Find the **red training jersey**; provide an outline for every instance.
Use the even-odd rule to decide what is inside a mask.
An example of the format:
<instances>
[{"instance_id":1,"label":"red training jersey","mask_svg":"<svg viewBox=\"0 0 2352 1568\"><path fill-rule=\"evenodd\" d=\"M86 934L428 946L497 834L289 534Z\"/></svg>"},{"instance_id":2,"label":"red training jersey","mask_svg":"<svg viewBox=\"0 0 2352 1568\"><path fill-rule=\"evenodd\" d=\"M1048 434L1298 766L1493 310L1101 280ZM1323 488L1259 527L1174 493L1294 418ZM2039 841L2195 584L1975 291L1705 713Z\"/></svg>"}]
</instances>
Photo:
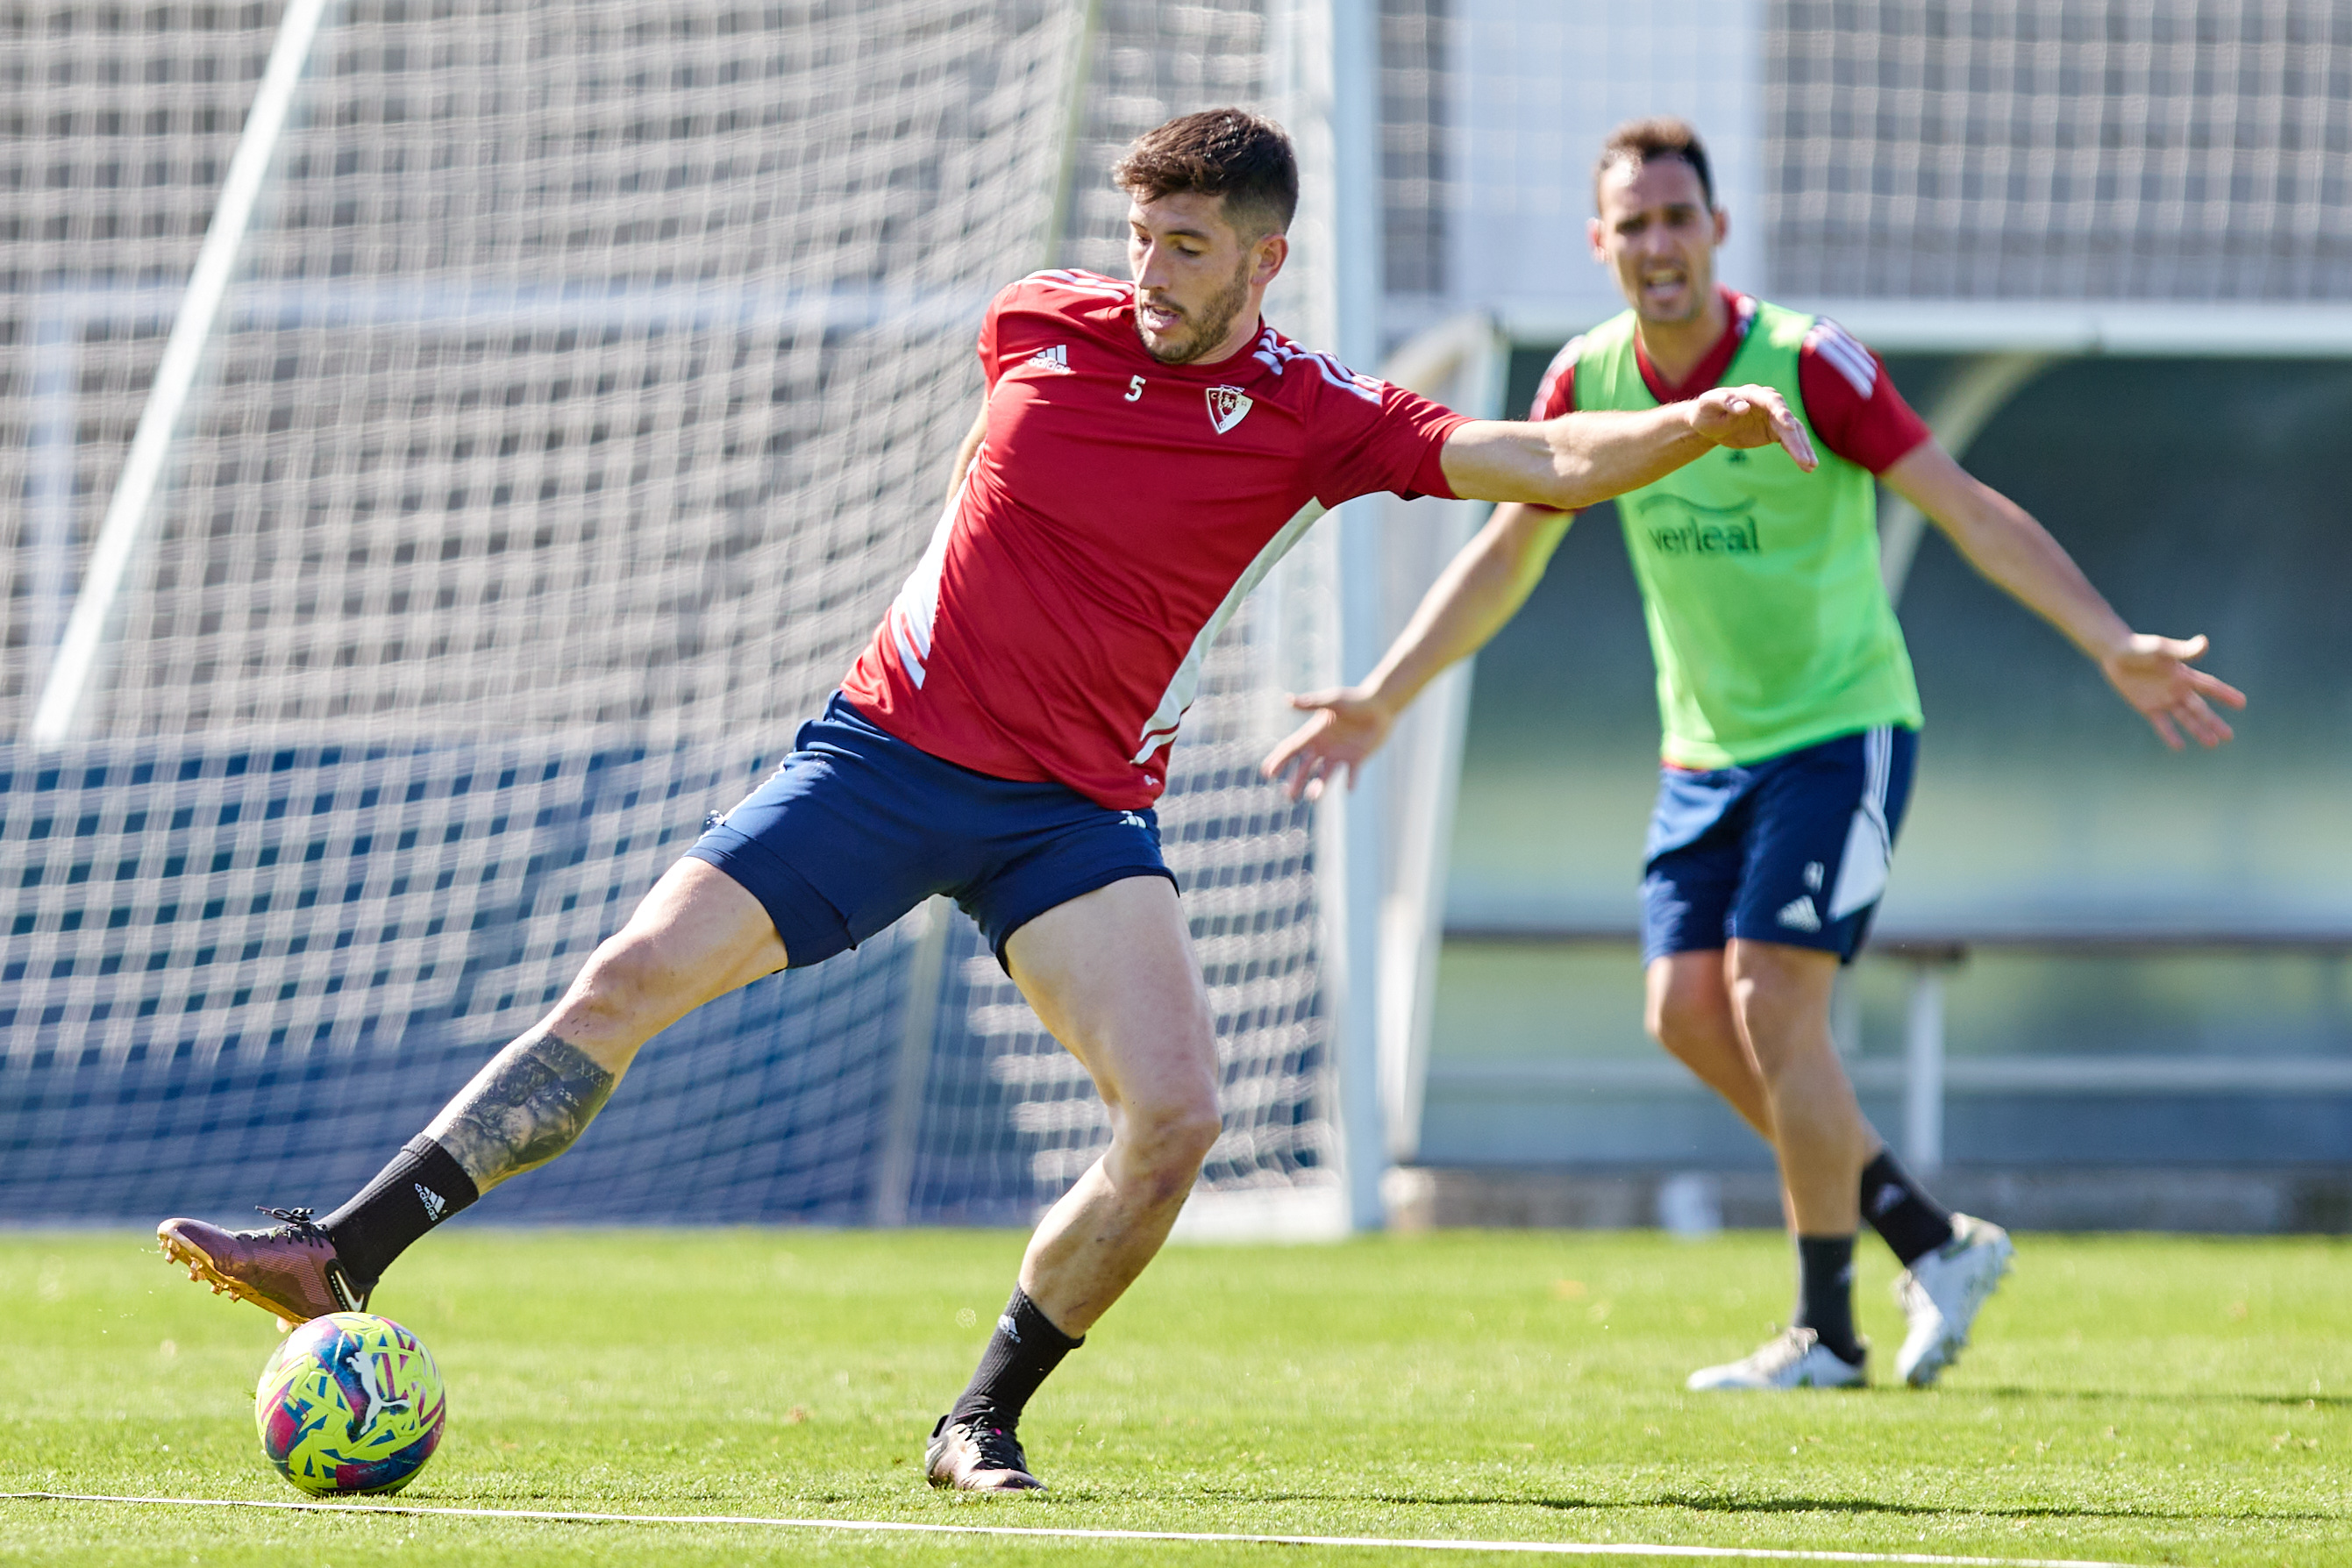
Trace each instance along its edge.
<instances>
[{"instance_id":1,"label":"red training jersey","mask_svg":"<svg viewBox=\"0 0 2352 1568\"><path fill-rule=\"evenodd\" d=\"M1799 351L1799 387L1806 420L1830 451L1878 475L1929 438L1930 431L1900 395L1876 355L1832 321L1821 317L1808 333ZM1651 363L1636 334L1635 359L1647 389L1663 405L1692 399L1719 384L1754 319L1755 300L1726 289L1720 290L1731 316L1728 329L1681 384L1668 384ZM1574 409L1573 377L1580 338L1567 344L1548 368L1528 416L1540 422Z\"/></svg>"},{"instance_id":2,"label":"red training jersey","mask_svg":"<svg viewBox=\"0 0 2352 1568\"><path fill-rule=\"evenodd\" d=\"M1168 755L1208 646L1246 594L1303 532L1291 522L1311 500L1329 506L1375 491L1448 496L1439 453L1465 416L1345 367L1262 326L1250 347L1217 363L1163 364L1145 352L1137 331L1131 284L1066 269L1034 275L1004 289L989 307L978 344L987 389L984 437L923 556L842 686L845 696L879 727L931 754L995 778L1058 782L1111 809L1143 809L1165 790Z\"/></svg>"}]
</instances>

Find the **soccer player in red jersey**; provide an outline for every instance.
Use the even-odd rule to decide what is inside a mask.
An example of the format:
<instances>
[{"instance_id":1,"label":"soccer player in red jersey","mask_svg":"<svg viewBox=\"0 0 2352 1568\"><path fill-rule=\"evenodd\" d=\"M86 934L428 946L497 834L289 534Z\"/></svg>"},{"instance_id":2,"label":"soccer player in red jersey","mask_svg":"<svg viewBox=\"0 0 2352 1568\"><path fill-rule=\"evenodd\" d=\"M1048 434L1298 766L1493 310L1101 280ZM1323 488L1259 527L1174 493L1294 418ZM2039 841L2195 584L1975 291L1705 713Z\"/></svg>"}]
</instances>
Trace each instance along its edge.
<instances>
[{"instance_id":1,"label":"soccer player in red jersey","mask_svg":"<svg viewBox=\"0 0 2352 1568\"><path fill-rule=\"evenodd\" d=\"M1262 295L1285 263L1297 174L1281 130L1236 109L1181 117L1138 140L1116 173L1130 198L1130 283L1080 272L1042 272L1003 290L979 335L986 401L957 458L950 501L919 563L824 715L801 728L791 757L667 872L538 1026L504 1048L362 1192L320 1221L290 1208L274 1230L236 1233L183 1218L159 1227L165 1252L215 1285L295 1321L362 1304L400 1251L496 1184L556 1157L583 1131L646 1040L692 1008L782 968L817 963L880 931L930 894L950 893L972 915L1045 1026L1086 1066L1111 1113L1110 1146L1038 1226L973 1382L933 1431L926 1463L934 1484L985 1492L1034 1489L1015 1430L1026 1399L1157 1253L1220 1129L1213 1023L1152 811L1203 650L1251 586L1299 535L1301 510L1382 489L1584 507L1718 448L1780 444L1810 467L1811 449L1778 394L1737 386L1644 414L1581 414L1539 425L1472 421L1298 346L1261 321Z\"/></svg>"},{"instance_id":2,"label":"soccer player in red jersey","mask_svg":"<svg viewBox=\"0 0 2352 1568\"><path fill-rule=\"evenodd\" d=\"M1596 171L1592 255L1612 270L1631 308L1566 346L1545 377L1529 416L1678 406L1729 376L1778 387L1825 450L1803 473L1765 453L1722 451L1623 492L1618 503L1659 667L1664 764L1645 858L1643 931L1649 1030L1775 1148L1799 1257L1800 1298L1789 1329L1749 1357L1692 1373L1694 1390L1848 1386L1865 1380L1865 1348L1853 1329L1850 1285L1853 1239L1865 1217L1897 1255L1907 1329L1895 1371L1915 1387L1932 1384L1965 1344L1976 1311L2007 1267L2011 1245L1997 1225L1945 1211L1896 1162L1863 1116L1830 1036L1830 1000L1839 964L1857 953L1880 896L1908 793L1919 708L1907 653L1879 570L1874 476L1919 508L1981 573L2068 636L2168 745L2222 743L2231 732L2212 705L2243 706L2238 691L2192 666L2207 644L2134 633L2032 517L1962 470L1903 401L1874 355L1836 325L1716 285L1713 255L1727 232L1699 139L1685 121L1629 122L1605 144ZM1297 699L1316 713L1266 761L1301 793L1368 757L1423 684L1499 631L1534 586L1571 518L1538 501L1504 506L1434 584L1407 629L1360 687Z\"/></svg>"}]
</instances>

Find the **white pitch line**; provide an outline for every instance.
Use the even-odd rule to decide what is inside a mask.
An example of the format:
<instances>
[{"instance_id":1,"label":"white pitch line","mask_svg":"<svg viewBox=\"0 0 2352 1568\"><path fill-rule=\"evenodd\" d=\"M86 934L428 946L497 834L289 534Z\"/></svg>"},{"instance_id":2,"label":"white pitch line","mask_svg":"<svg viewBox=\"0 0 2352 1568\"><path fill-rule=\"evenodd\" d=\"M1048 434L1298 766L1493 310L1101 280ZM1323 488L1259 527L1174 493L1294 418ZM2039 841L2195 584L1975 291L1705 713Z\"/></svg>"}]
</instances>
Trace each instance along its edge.
<instances>
[{"instance_id":1,"label":"white pitch line","mask_svg":"<svg viewBox=\"0 0 2352 1568\"><path fill-rule=\"evenodd\" d=\"M943 1524L908 1521L716 1515L615 1514L373 1503L141 1497L44 1492L0 1493L0 1500L68 1501L428 1517L485 1518L599 1524L726 1525L836 1531L1101 1541L1332 1547L1599 1557L1669 1557L1822 1563L1922 1565L1926 1568L2141 1568L2137 1565L2084 1560L2022 1559L1949 1555L1662 1544L1423 1539Z\"/></svg>"}]
</instances>

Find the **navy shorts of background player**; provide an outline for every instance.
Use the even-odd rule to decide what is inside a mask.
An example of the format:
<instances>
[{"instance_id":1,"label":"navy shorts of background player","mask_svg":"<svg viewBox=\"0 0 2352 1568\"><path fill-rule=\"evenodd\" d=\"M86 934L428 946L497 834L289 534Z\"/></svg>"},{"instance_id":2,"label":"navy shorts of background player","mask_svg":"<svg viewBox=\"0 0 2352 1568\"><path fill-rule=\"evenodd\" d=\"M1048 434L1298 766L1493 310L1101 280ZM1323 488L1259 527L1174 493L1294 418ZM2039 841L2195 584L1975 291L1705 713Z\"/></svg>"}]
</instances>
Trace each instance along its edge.
<instances>
[{"instance_id":1,"label":"navy shorts of background player","mask_svg":"<svg viewBox=\"0 0 2352 1568\"><path fill-rule=\"evenodd\" d=\"M1722 948L1732 937L1831 952L1850 963L1859 951L1885 884L1892 848L1910 795L1917 736L1911 729L1884 726L1835 738L1740 766L1702 772L1664 766L1649 833L1643 889L1644 963L1670 954Z\"/></svg>"},{"instance_id":2,"label":"navy shorts of background player","mask_svg":"<svg viewBox=\"0 0 2352 1568\"><path fill-rule=\"evenodd\" d=\"M717 867L755 896L770 914L793 969L814 964L862 942L937 892L950 895L975 921L1003 964L1005 941L1023 924L1066 901L1131 876L1175 878L1161 858L1155 812L1108 808L1057 783L1003 780L949 763L887 733L836 692L821 717L800 727L793 752L772 776L710 828L686 853Z\"/></svg>"}]
</instances>

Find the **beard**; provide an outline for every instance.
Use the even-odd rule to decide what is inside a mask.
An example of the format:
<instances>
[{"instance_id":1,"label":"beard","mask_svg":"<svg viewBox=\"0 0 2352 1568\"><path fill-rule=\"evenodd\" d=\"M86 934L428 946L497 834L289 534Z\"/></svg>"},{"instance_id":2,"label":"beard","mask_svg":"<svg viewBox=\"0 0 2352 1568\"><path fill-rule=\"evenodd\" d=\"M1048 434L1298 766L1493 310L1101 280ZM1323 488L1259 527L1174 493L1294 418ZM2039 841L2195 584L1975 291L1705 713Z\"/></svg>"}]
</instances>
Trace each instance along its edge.
<instances>
[{"instance_id":1,"label":"beard","mask_svg":"<svg viewBox=\"0 0 2352 1568\"><path fill-rule=\"evenodd\" d=\"M1201 307L1196 317L1189 311L1184 319L1192 328L1181 335L1167 334L1157 343L1143 334L1139 318L1138 323L1139 335L1148 353L1160 363L1176 365L1191 363L1222 342L1248 301L1248 279L1253 265L1246 256L1226 288Z\"/></svg>"}]
</instances>

